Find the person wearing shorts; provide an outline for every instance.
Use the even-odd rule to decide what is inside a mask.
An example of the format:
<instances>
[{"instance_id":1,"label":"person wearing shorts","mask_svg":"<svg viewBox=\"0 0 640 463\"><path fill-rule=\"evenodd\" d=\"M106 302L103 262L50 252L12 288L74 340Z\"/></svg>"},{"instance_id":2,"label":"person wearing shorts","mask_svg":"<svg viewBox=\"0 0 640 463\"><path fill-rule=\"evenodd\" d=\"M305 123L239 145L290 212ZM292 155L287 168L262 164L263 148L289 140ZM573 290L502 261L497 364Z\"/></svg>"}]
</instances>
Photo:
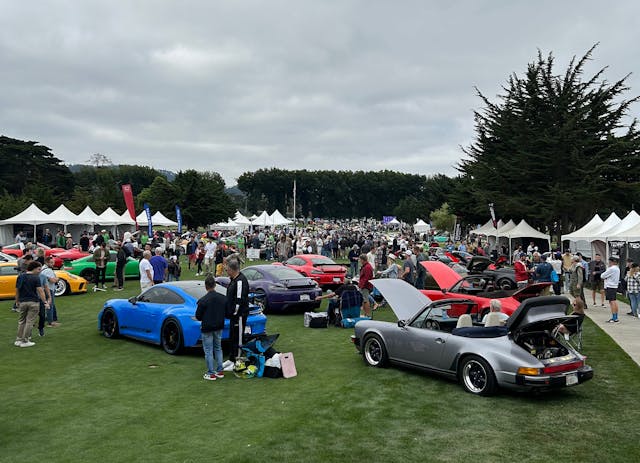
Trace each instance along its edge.
<instances>
[{"instance_id":1,"label":"person wearing shorts","mask_svg":"<svg viewBox=\"0 0 640 463\"><path fill-rule=\"evenodd\" d=\"M620 270L618 266L619 259L615 256L611 256L609 259L609 265L606 271L601 274L601 279L603 280L605 293L605 298L609 303L611 311L611 319L608 320L609 323L619 323L618 314L617 292L620 279Z\"/></svg>"}]
</instances>

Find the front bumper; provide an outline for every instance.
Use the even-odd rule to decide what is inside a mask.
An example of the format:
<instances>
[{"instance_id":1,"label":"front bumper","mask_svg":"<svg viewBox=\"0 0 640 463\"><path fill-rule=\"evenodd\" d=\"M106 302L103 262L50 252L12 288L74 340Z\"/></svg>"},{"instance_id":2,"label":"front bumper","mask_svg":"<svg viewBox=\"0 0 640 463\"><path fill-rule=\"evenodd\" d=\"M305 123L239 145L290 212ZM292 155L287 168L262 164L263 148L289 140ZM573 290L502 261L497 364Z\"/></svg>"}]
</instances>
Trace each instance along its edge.
<instances>
[{"instance_id":1,"label":"front bumper","mask_svg":"<svg viewBox=\"0 0 640 463\"><path fill-rule=\"evenodd\" d=\"M585 365L579 369L552 375L537 376L519 375L515 375L515 386L532 389L548 389L566 387L581 384L593 378L593 369L589 366Z\"/></svg>"}]
</instances>

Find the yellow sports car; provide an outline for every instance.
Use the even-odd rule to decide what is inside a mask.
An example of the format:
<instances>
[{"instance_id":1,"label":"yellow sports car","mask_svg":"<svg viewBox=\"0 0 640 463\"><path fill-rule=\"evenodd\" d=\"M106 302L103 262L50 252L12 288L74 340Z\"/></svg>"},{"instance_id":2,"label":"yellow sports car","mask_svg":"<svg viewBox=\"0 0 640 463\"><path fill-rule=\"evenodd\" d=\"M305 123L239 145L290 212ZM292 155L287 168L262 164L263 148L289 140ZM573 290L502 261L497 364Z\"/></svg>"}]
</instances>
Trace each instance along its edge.
<instances>
[{"instance_id":1,"label":"yellow sports car","mask_svg":"<svg viewBox=\"0 0 640 463\"><path fill-rule=\"evenodd\" d=\"M56 284L55 292L55 296L61 296L68 293L86 293L88 282L83 278L62 270L53 270L59 280ZM18 274L17 261L11 262L0 262L0 299L9 299L15 297L16 286L16 282Z\"/></svg>"}]
</instances>

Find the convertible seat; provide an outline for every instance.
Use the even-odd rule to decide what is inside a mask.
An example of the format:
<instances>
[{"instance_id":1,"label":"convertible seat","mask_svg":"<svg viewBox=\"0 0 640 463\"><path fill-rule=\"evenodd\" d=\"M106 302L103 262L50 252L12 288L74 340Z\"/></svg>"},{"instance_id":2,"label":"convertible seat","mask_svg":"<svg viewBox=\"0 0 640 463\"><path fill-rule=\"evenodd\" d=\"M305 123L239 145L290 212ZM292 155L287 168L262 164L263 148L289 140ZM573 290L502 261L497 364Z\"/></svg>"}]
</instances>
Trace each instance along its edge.
<instances>
[{"instance_id":1,"label":"convertible seat","mask_svg":"<svg viewBox=\"0 0 640 463\"><path fill-rule=\"evenodd\" d=\"M462 314L458 319L456 326L456 328L471 327L473 326L472 317L468 314Z\"/></svg>"},{"instance_id":2,"label":"convertible seat","mask_svg":"<svg viewBox=\"0 0 640 463\"><path fill-rule=\"evenodd\" d=\"M503 326L496 326L487 328L485 327L471 326L473 327L467 327L457 328L452 331L453 335L472 338L492 338L499 337L507 335L508 331L507 327Z\"/></svg>"},{"instance_id":3,"label":"convertible seat","mask_svg":"<svg viewBox=\"0 0 640 463\"><path fill-rule=\"evenodd\" d=\"M485 327L490 327L501 326L502 324L502 318L499 313L495 312L490 312L487 316L484 326Z\"/></svg>"}]
</instances>

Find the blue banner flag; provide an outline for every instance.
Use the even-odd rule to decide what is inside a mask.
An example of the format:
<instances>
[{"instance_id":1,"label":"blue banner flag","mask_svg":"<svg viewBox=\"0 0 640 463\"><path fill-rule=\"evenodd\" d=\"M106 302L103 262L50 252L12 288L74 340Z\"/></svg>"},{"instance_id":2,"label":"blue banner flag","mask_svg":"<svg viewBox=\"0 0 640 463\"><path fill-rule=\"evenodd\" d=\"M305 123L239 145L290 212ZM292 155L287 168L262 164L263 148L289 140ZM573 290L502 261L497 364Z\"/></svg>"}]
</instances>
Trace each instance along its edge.
<instances>
[{"instance_id":1,"label":"blue banner flag","mask_svg":"<svg viewBox=\"0 0 640 463\"><path fill-rule=\"evenodd\" d=\"M182 223L181 210L179 206L177 205L175 205L176 217L178 225L178 235L181 235L182 233Z\"/></svg>"},{"instance_id":2,"label":"blue banner flag","mask_svg":"<svg viewBox=\"0 0 640 463\"><path fill-rule=\"evenodd\" d=\"M152 221L150 209L148 204L144 202L143 207L146 214L148 225L148 236L150 237L153 235L152 230Z\"/></svg>"}]
</instances>

